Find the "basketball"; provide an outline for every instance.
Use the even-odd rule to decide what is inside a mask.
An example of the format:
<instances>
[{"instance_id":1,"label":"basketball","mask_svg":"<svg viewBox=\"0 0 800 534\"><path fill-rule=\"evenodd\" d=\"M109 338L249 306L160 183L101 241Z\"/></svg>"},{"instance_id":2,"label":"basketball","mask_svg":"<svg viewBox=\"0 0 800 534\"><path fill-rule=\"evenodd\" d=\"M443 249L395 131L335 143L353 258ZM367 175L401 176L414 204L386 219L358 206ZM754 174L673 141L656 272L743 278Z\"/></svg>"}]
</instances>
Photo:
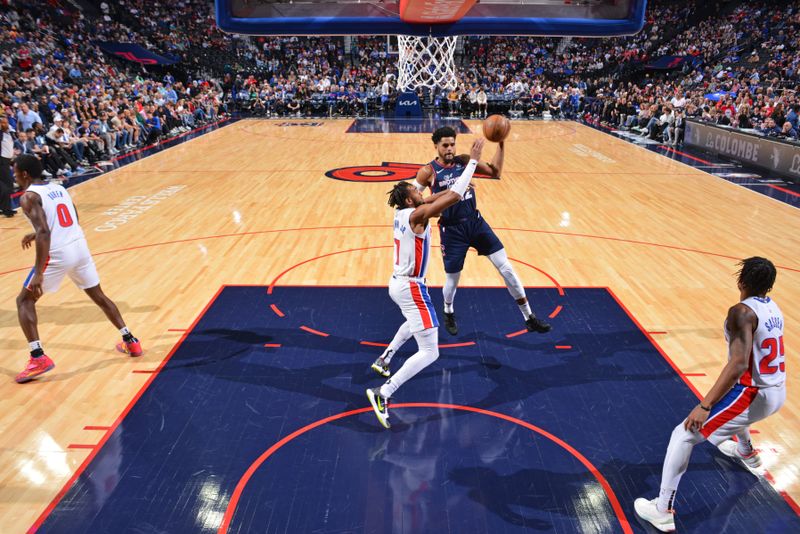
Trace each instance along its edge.
<instances>
[{"instance_id":1,"label":"basketball","mask_svg":"<svg viewBox=\"0 0 800 534\"><path fill-rule=\"evenodd\" d=\"M483 121L483 133L487 140L493 142L500 142L506 139L506 138L510 132L511 125L509 120L505 117L498 114L493 114Z\"/></svg>"}]
</instances>

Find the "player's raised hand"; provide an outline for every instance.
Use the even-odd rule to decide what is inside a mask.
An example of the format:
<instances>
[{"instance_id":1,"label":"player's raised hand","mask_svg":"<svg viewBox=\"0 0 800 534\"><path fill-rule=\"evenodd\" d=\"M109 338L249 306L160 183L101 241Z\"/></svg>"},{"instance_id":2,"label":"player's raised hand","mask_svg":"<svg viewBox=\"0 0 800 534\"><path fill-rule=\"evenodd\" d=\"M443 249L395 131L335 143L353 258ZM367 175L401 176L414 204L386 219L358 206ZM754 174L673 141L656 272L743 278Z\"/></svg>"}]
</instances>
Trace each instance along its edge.
<instances>
[{"instance_id":1,"label":"player's raised hand","mask_svg":"<svg viewBox=\"0 0 800 534\"><path fill-rule=\"evenodd\" d=\"M480 159L485 142L485 138L477 138L473 143L470 152L470 158L476 160L480 160Z\"/></svg>"}]
</instances>

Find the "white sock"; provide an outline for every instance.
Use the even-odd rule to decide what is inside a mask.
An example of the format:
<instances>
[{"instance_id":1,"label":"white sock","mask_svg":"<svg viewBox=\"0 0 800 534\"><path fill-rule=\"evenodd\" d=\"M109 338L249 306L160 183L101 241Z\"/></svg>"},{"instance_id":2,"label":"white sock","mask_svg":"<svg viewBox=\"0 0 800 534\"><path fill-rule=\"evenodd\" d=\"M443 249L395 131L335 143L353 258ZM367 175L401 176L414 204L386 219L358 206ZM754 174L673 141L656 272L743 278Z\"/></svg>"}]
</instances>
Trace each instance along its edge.
<instances>
[{"instance_id":1,"label":"white sock","mask_svg":"<svg viewBox=\"0 0 800 534\"><path fill-rule=\"evenodd\" d=\"M740 454L744 456L749 455L753 453L753 448L749 428L745 428L736 434L738 441L737 449Z\"/></svg>"},{"instance_id":2,"label":"white sock","mask_svg":"<svg viewBox=\"0 0 800 534\"><path fill-rule=\"evenodd\" d=\"M399 328L391 342L382 355L385 364L388 365L394 355L400 348L412 335L409 328L409 324L406 320Z\"/></svg>"},{"instance_id":3,"label":"white sock","mask_svg":"<svg viewBox=\"0 0 800 534\"><path fill-rule=\"evenodd\" d=\"M29 343L30 351L32 351L42 349L42 346L40 340L36 340Z\"/></svg>"},{"instance_id":4,"label":"white sock","mask_svg":"<svg viewBox=\"0 0 800 534\"><path fill-rule=\"evenodd\" d=\"M519 304L518 306L523 316L524 320L527 320L532 315L532 311L529 302L526 300L527 301L523 304Z\"/></svg>"},{"instance_id":5,"label":"white sock","mask_svg":"<svg viewBox=\"0 0 800 534\"><path fill-rule=\"evenodd\" d=\"M380 393L384 398L389 398L406 382L439 358L438 347L438 328L430 328L413 334L418 344L418 352L405 361L402 367L385 383L380 387Z\"/></svg>"},{"instance_id":6,"label":"white sock","mask_svg":"<svg viewBox=\"0 0 800 534\"><path fill-rule=\"evenodd\" d=\"M445 273L445 282L443 288L444 311L447 313L454 313L453 303L461 273Z\"/></svg>"},{"instance_id":7,"label":"white sock","mask_svg":"<svg viewBox=\"0 0 800 534\"><path fill-rule=\"evenodd\" d=\"M126 327L128 326L123 326L119 331L122 336L128 335L130 334L130 330Z\"/></svg>"},{"instance_id":8,"label":"white sock","mask_svg":"<svg viewBox=\"0 0 800 534\"><path fill-rule=\"evenodd\" d=\"M671 509L673 499L681 478L686 471L694 445L704 441L705 437L698 432L692 432L685 430L682 422L673 430L665 457L662 473L661 489L657 503L658 511L666 511Z\"/></svg>"}]
</instances>

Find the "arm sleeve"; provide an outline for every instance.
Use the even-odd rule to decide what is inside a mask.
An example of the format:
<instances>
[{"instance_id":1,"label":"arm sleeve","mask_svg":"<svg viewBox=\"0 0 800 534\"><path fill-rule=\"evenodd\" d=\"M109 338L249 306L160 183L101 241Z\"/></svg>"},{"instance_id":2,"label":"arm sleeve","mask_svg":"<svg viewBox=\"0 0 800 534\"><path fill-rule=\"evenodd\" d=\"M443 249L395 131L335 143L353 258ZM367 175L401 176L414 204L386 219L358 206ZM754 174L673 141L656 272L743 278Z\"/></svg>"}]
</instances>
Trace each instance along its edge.
<instances>
[{"instance_id":1,"label":"arm sleeve","mask_svg":"<svg viewBox=\"0 0 800 534\"><path fill-rule=\"evenodd\" d=\"M464 195L477 166L478 160L470 159L465 169L454 185L449 190L456 192L463 198Z\"/></svg>"},{"instance_id":2,"label":"arm sleeve","mask_svg":"<svg viewBox=\"0 0 800 534\"><path fill-rule=\"evenodd\" d=\"M413 186L415 187L417 191L422 192L424 191L427 186L419 183L416 179L413 182Z\"/></svg>"}]
</instances>

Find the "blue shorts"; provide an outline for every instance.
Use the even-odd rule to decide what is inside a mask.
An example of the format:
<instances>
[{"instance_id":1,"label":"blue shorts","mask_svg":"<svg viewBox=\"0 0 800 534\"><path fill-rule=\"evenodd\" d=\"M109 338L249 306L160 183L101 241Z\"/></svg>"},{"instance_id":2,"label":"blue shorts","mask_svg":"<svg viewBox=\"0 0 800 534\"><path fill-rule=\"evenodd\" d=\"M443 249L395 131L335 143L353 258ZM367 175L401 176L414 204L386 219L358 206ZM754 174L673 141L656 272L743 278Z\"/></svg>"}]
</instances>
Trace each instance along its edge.
<instances>
[{"instance_id":1,"label":"blue shorts","mask_svg":"<svg viewBox=\"0 0 800 534\"><path fill-rule=\"evenodd\" d=\"M441 249L444 262L445 273L457 273L462 270L468 249L472 247L476 249L479 255L490 255L504 248L502 243L485 220L479 214L478 217L453 225L440 225Z\"/></svg>"}]
</instances>

